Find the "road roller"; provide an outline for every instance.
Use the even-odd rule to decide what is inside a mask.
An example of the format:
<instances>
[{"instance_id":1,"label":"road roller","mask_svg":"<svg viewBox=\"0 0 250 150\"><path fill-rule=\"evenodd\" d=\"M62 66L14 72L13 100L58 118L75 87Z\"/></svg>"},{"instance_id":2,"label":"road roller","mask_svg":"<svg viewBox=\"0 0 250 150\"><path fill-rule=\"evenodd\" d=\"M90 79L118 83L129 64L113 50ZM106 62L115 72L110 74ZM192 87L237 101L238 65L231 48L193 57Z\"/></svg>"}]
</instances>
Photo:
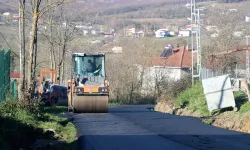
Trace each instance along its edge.
<instances>
[{"instance_id":1,"label":"road roller","mask_svg":"<svg viewBox=\"0 0 250 150\"><path fill-rule=\"evenodd\" d=\"M71 74L71 78L68 82L68 110L75 113L108 113L108 102L110 88L109 90L109 82L106 75L105 66L105 54L101 53L90 54L86 53L73 53L72 55Z\"/></svg>"}]
</instances>

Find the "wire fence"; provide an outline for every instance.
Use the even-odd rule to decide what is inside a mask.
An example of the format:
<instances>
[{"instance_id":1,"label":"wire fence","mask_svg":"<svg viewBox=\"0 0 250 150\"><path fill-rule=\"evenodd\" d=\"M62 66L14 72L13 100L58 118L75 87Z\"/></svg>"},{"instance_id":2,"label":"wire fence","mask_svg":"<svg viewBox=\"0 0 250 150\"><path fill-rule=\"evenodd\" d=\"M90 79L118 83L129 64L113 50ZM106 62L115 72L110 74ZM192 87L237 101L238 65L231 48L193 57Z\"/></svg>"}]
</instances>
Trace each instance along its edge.
<instances>
[{"instance_id":1,"label":"wire fence","mask_svg":"<svg viewBox=\"0 0 250 150\"><path fill-rule=\"evenodd\" d=\"M238 68L236 68L232 70L224 71L224 72L221 70L213 70L205 68L202 68L201 71L201 77L202 81L204 79L206 79L219 76L227 74L229 74L231 78L247 78L247 71L248 70L244 69L245 68L241 66Z\"/></svg>"}]
</instances>

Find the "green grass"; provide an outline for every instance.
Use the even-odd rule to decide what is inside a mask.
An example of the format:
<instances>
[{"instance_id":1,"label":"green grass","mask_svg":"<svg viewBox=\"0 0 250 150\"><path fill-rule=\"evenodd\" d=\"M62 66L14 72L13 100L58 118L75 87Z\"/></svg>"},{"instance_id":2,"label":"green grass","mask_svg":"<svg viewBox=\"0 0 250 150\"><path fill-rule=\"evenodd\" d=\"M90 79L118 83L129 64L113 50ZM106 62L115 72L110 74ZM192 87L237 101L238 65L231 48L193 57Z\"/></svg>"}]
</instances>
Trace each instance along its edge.
<instances>
[{"instance_id":1,"label":"green grass","mask_svg":"<svg viewBox=\"0 0 250 150\"><path fill-rule=\"evenodd\" d=\"M250 111L250 102L247 102L241 106L239 112L239 113L243 113L248 112Z\"/></svg>"},{"instance_id":2,"label":"green grass","mask_svg":"<svg viewBox=\"0 0 250 150\"><path fill-rule=\"evenodd\" d=\"M241 110L241 107L248 101L247 96L244 92L240 91L236 91L235 93L234 91L234 95L236 106L238 109L239 110Z\"/></svg>"},{"instance_id":3,"label":"green grass","mask_svg":"<svg viewBox=\"0 0 250 150\"><path fill-rule=\"evenodd\" d=\"M208 118L210 119L205 119L201 121L204 123L210 125L214 122L214 119L212 118Z\"/></svg>"},{"instance_id":4,"label":"green grass","mask_svg":"<svg viewBox=\"0 0 250 150\"><path fill-rule=\"evenodd\" d=\"M239 113L243 113L248 112L250 111L250 102L248 100L246 93L245 93L241 91L236 91L238 92L234 92L234 96L237 109L238 107Z\"/></svg>"},{"instance_id":5,"label":"green grass","mask_svg":"<svg viewBox=\"0 0 250 150\"><path fill-rule=\"evenodd\" d=\"M177 107L184 108L186 107L193 112L197 112L198 113L202 116L206 116L210 114L209 113L206 102L205 95L204 96L203 91L202 84L200 83L196 83L194 86L185 91L180 93L175 102L175 106Z\"/></svg>"},{"instance_id":6,"label":"green grass","mask_svg":"<svg viewBox=\"0 0 250 150\"><path fill-rule=\"evenodd\" d=\"M60 114L64 113L67 109L66 107L40 107L36 110L32 112L26 109L21 107L17 101L8 100L0 103L0 120L3 120L3 123L0 124L0 145L4 145L4 147L0 147L0 149L13 149L12 145L8 144L12 142L12 139L16 139L15 144L20 147L24 147L34 143L30 142L34 139L51 139L55 141L60 141L61 144L57 145L61 149L71 149L75 146L74 143L76 141L76 137L77 131L73 123L69 119L62 117L57 116L54 114ZM53 129L54 133L52 137L46 134L46 130ZM27 145L23 145L22 141L28 141ZM15 135L18 135L17 138Z\"/></svg>"}]
</instances>

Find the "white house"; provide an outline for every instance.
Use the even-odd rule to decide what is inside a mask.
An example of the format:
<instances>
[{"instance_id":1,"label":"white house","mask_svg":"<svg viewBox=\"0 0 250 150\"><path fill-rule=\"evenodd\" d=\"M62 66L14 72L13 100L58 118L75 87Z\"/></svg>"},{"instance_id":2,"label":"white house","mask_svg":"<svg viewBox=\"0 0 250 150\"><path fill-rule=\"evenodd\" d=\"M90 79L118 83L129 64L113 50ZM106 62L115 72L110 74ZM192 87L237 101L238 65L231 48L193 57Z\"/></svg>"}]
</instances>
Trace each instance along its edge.
<instances>
[{"instance_id":1,"label":"white house","mask_svg":"<svg viewBox=\"0 0 250 150\"><path fill-rule=\"evenodd\" d=\"M122 53L122 49L123 51L122 47L118 46L114 46L112 49L113 53Z\"/></svg>"},{"instance_id":2,"label":"white house","mask_svg":"<svg viewBox=\"0 0 250 150\"><path fill-rule=\"evenodd\" d=\"M250 16L245 16L245 20L246 22L250 22Z\"/></svg>"},{"instance_id":3,"label":"white house","mask_svg":"<svg viewBox=\"0 0 250 150\"><path fill-rule=\"evenodd\" d=\"M243 34L243 32L241 31L236 31L232 34L236 37L241 37Z\"/></svg>"},{"instance_id":4,"label":"white house","mask_svg":"<svg viewBox=\"0 0 250 150\"><path fill-rule=\"evenodd\" d=\"M90 32L87 30L83 30L83 34L86 35Z\"/></svg>"},{"instance_id":5,"label":"white house","mask_svg":"<svg viewBox=\"0 0 250 150\"><path fill-rule=\"evenodd\" d=\"M213 32L211 31L217 31L218 33L218 27L216 26L210 26L212 25L208 26L205 27L207 31Z\"/></svg>"},{"instance_id":6,"label":"white house","mask_svg":"<svg viewBox=\"0 0 250 150\"><path fill-rule=\"evenodd\" d=\"M2 16L10 16L10 12L6 12L2 14L4 15Z\"/></svg>"},{"instance_id":7,"label":"white house","mask_svg":"<svg viewBox=\"0 0 250 150\"><path fill-rule=\"evenodd\" d=\"M219 34L218 33L215 33L211 34L211 38L212 36L214 38L219 36Z\"/></svg>"},{"instance_id":8,"label":"white house","mask_svg":"<svg viewBox=\"0 0 250 150\"><path fill-rule=\"evenodd\" d=\"M142 81L142 92L145 93L154 91L157 84L157 82L162 81L160 82L165 81L165 82L170 81L174 81L178 80L187 75L190 74L192 63L191 58L192 60L192 51L184 47L180 47L182 48L166 50L163 52L166 53L165 51L170 51L166 57L153 57L152 60L152 65L147 67L143 69L143 67L139 65L137 66L139 71L138 78L138 79Z\"/></svg>"},{"instance_id":9,"label":"white house","mask_svg":"<svg viewBox=\"0 0 250 150\"><path fill-rule=\"evenodd\" d=\"M168 29L160 29L156 31L155 34L156 38L161 38L165 37L165 33L169 31Z\"/></svg>"},{"instance_id":10,"label":"white house","mask_svg":"<svg viewBox=\"0 0 250 150\"><path fill-rule=\"evenodd\" d=\"M190 37L191 35L191 31L189 30L181 30L180 32L179 30L179 35L177 36Z\"/></svg>"},{"instance_id":11,"label":"white house","mask_svg":"<svg viewBox=\"0 0 250 150\"><path fill-rule=\"evenodd\" d=\"M136 28L134 27L128 27L126 30L126 34L127 36L131 36L134 35L135 31L136 33Z\"/></svg>"}]
</instances>

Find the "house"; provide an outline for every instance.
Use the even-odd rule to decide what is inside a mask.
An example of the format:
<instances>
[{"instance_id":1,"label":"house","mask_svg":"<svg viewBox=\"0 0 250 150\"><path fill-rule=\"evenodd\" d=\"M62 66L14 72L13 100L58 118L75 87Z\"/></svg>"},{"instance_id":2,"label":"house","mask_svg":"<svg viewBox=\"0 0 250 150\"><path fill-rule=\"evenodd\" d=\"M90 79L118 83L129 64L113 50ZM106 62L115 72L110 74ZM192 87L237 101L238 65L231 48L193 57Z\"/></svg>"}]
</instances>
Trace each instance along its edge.
<instances>
[{"instance_id":1,"label":"house","mask_svg":"<svg viewBox=\"0 0 250 150\"><path fill-rule=\"evenodd\" d=\"M13 14L13 18L12 16L13 20L14 21L19 21L19 14Z\"/></svg>"},{"instance_id":2,"label":"house","mask_svg":"<svg viewBox=\"0 0 250 150\"><path fill-rule=\"evenodd\" d=\"M10 12L6 12L4 13L3 14L3 19L6 21L11 21L12 17Z\"/></svg>"},{"instance_id":3,"label":"house","mask_svg":"<svg viewBox=\"0 0 250 150\"><path fill-rule=\"evenodd\" d=\"M210 26L205 26L206 30L210 32L212 32L217 31L218 33L218 27L217 26L213 26L209 25Z\"/></svg>"},{"instance_id":4,"label":"house","mask_svg":"<svg viewBox=\"0 0 250 150\"><path fill-rule=\"evenodd\" d=\"M2 14L4 15L2 16L6 16L7 17L11 15L10 12L6 12Z\"/></svg>"},{"instance_id":5,"label":"house","mask_svg":"<svg viewBox=\"0 0 250 150\"><path fill-rule=\"evenodd\" d=\"M113 53L119 54L117 53L122 53L122 47L118 46L114 46L112 49Z\"/></svg>"},{"instance_id":6,"label":"house","mask_svg":"<svg viewBox=\"0 0 250 150\"><path fill-rule=\"evenodd\" d=\"M155 34L156 38L162 38L167 36L169 31L168 29L160 29L156 31Z\"/></svg>"},{"instance_id":7,"label":"house","mask_svg":"<svg viewBox=\"0 0 250 150\"><path fill-rule=\"evenodd\" d=\"M132 34L134 37L145 37L145 32L143 31L138 31L140 32L136 32Z\"/></svg>"},{"instance_id":8,"label":"house","mask_svg":"<svg viewBox=\"0 0 250 150\"><path fill-rule=\"evenodd\" d=\"M182 47L180 48L173 48L165 49L162 54L161 56L157 56L152 58L152 62L150 66L146 66L146 68L142 69L143 67L139 65L137 65L139 71L138 80L139 78L142 82L142 92L147 93L147 91L151 91L155 89L156 86L158 81L165 81L163 82L171 81L175 81L180 79L185 76L190 74L192 65L192 53L191 49L188 49L188 47Z\"/></svg>"},{"instance_id":9,"label":"house","mask_svg":"<svg viewBox=\"0 0 250 150\"><path fill-rule=\"evenodd\" d=\"M214 38L219 36L219 34L218 33L214 33L210 35L212 36L210 37Z\"/></svg>"},{"instance_id":10,"label":"house","mask_svg":"<svg viewBox=\"0 0 250 150\"><path fill-rule=\"evenodd\" d=\"M238 10L236 9L229 9L229 12L238 12Z\"/></svg>"},{"instance_id":11,"label":"house","mask_svg":"<svg viewBox=\"0 0 250 150\"><path fill-rule=\"evenodd\" d=\"M94 35L95 35L99 32L96 30L91 30L91 34Z\"/></svg>"},{"instance_id":12,"label":"house","mask_svg":"<svg viewBox=\"0 0 250 150\"><path fill-rule=\"evenodd\" d=\"M86 35L90 32L87 30L83 30L83 34Z\"/></svg>"},{"instance_id":13,"label":"house","mask_svg":"<svg viewBox=\"0 0 250 150\"><path fill-rule=\"evenodd\" d=\"M137 35L140 37L144 37L145 36L145 32L144 31L141 31L137 32Z\"/></svg>"},{"instance_id":14,"label":"house","mask_svg":"<svg viewBox=\"0 0 250 150\"><path fill-rule=\"evenodd\" d=\"M20 79L20 73L14 72L13 71L10 75L10 79L12 83L15 79L18 83Z\"/></svg>"},{"instance_id":15,"label":"house","mask_svg":"<svg viewBox=\"0 0 250 150\"><path fill-rule=\"evenodd\" d=\"M109 37L114 37L115 34L111 33L104 33L104 37L108 38Z\"/></svg>"},{"instance_id":16,"label":"house","mask_svg":"<svg viewBox=\"0 0 250 150\"><path fill-rule=\"evenodd\" d=\"M250 22L250 16L245 16L245 20L246 22Z\"/></svg>"},{"instance_id":17,"label":"house","mask_svg":"<svg viewBox=\"0 0 250 150\"><path fill-rule=\"evenodd\" d=\"M177 36L190 37L191 35L191 31L189 30L181 30L180 32L179 30L179 35Z\"/></svg>"},{"instance_id":18,"label":"house","mask_svg":"<svg viewBox=\"0 0 250 150\"><path fill-rule=\"evenodd\" d=\"M189 3L188 2L185 6L187 7L185 8L191 8L191 4Z\"/></svg>"},{"instance_id":19,"label":"house","mask_svg":"<svg viewBox=\"0 0 250 150\"><path fill-rule=\"evenodd\" d=\"M192 25L190 24L191 25L186 25L185 28L186 30L190 30L191 32L192 28Z\"/></svg>"},{"instance_id":20,"label":"house","mask_svg":"<svg viewBox=\"0 0 250 150\"><path fill-rule=\"evenodd\" d=\"M126 36L131 36L135 34L136 32L136 28L134 27L128 27L126 30Z\"/></svg>"},{"instance_id":21,"label":"house","mask_svg":"<svg viewBox=\"0 0 250 150\"><path fill-rule=\"evenodd\" d=\"M243 36L243 32L241 31L237 31L233 32L233 34L235 37L239 37Z\"/></svg>"}]
</instances>

